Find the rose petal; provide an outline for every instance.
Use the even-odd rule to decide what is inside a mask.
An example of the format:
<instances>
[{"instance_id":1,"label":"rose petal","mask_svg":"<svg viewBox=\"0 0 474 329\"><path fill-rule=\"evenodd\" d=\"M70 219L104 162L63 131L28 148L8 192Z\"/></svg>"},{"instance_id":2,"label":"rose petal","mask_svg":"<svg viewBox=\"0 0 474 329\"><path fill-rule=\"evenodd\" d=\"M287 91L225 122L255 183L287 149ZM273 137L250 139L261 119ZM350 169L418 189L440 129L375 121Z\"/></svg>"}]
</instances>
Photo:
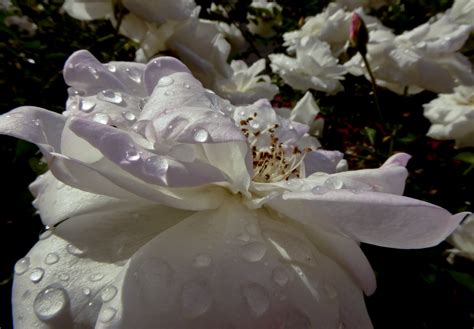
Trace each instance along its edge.
<instances>
[{"instance_id":1,"label":"rose petal","mask_svg":"<svg viewBox=\"0 0 474 329\"><path fill-rule=\"evenodd\" d=\"M444 209L425 202L397 195L373 192L354 193L348 190L330 190L325 193L321 192L313 193L309 191L299 192L289 192L268 201L267 205L276 210L306 225L315 227L320 225L333 232L339 232L355 240L376 245L402 249L431 247L441 242L455 229L466 213L460 213L452 215Z\"/></svg>"}]
</instances>

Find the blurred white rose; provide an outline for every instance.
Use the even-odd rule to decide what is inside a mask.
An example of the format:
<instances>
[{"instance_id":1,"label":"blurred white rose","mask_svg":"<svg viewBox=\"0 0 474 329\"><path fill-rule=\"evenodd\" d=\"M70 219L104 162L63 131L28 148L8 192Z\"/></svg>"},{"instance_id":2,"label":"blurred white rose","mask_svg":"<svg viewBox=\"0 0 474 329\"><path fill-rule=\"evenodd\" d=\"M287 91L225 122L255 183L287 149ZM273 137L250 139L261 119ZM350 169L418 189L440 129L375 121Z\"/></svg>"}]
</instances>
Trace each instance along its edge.
<instances>
[{"instance_id":1,"label":"blurred white rose","mask_svg":"<svg viewBox=\"0 0 474 329\"><path fill-rule=\"evenodd\" d=\"M454 93L450 94L442 94L429 103L424 105L424 116L430 120L432 124L427 135L433 138L442 140L453 139L456 141L456 147L465 147L474 146L474 86L459 86L454 89Z\"/></svg>"}]
</instances>

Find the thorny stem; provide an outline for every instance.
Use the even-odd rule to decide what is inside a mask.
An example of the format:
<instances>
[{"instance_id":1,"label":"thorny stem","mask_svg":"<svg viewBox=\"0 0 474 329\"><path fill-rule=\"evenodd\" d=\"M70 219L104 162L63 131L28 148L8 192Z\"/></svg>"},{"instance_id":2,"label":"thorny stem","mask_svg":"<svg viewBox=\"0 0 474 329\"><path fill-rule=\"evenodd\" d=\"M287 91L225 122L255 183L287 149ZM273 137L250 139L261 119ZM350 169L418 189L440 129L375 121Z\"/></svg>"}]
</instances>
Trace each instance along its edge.
<instances>
[{"instance_id":1,"label":"thorny stem","mask_svg":"<svg viewBox=\"0 0 474 329\"><path fill-rule=\"evenodd\" d=\"M368 73L371 81L372 88L374 95L375 104L378 112L379 117L382 123L385 125L385 123L381 108L379 104L378 96L377 91L377 85L370 66L368 61L366 55L361 53L361 56L363 60Z\"/></svg>"}]
</instances>

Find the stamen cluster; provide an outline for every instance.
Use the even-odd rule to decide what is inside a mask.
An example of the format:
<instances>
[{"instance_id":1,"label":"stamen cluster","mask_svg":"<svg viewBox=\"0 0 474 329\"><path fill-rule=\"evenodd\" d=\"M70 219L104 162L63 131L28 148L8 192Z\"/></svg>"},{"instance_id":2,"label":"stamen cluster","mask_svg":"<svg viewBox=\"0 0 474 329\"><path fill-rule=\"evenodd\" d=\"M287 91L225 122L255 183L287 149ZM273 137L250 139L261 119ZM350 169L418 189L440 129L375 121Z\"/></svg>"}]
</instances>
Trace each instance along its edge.
<instances>
[{"instance_id":1,"label":"stamen cluster","mask_svg":"<svg viewBox=\"0 0 474 329\"><path fill-rule=\"evenodd\" d=\"M297 145L292 145L281 142L277 131L280 127L280 124L272 124L261 130L253 128L251 123L256 119L258 113L254 113L246 119L240 121L241 130L248 140L252 153L253 163L253 173L252 180L256 182L275 182L283 180L287 180L294 177L298 178L304 174L303 161L307 153L313 150L309 148L300 149Z\"/></svg>"}]
</instances>

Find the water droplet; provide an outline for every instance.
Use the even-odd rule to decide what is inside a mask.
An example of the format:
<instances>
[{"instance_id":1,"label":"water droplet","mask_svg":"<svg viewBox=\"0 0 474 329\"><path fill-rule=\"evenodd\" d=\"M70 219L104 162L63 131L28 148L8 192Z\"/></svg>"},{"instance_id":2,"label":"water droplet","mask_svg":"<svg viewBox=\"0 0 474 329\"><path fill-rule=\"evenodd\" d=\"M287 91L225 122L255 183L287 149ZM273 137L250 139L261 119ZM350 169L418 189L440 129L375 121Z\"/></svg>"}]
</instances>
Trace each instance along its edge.
<instances>
[{"instance_id":1,"label":"water droplet","mask_svg":"<svg viewBox=\"0 0 474 329\"><path fill-rule=\"evenodd\" d=\"M330 177L325 180L324 185L330 189L340 189L342 188L344 184L342 180L336 177Z\"/></svg>"},{"instance_id":2,"label":"water droplet","mask_svg":"<svg viewBox=\"0 0 474 329\"><path fill-rule=\"evenodd\" d=\"M96 104L95 102L85 99L81 99L79 103L79 109L84 112L86 113L91 112L94 108Z\"/></svg>"},{"instance_id":3,"label":"water droplet","mask_svg":"<svg viewBox=\"0 0 474 329\"><path fill-rule=\"evenodd\" d=\"M207 141L209 137L209 133L204 129L196 129L195 128L193 137L196 142L202 143Z\"/></svg>"},{"instance_id":4,"label":"water droplet","mask_svg":"<svg viewBox=\"0 0 474 329\"><path fill-rule=\"evenodd\" d=\"M182 306L182 310L185 317L190 318L195 318L205 313L209 310L212 303L212 299L207 283L203 281L197 281L195 282L189 282L184 285L181 297Z\"/></svg>"},{"instance_id":5,"label":"water droplet","mask_svg":"<svg viewBox=\"0 0 474 329\"><path fill-rule=\"evenodd\" d=\"M136 115L132 112L127 111L122 113L123 118L129 122L134 122L136 119Z\"/></svg>"},{"instance_id":6,"label":"water droplet","mask_svg":"<svg viewBox=\"0 0 474 329\"><path fill-rule=\"evenodd\" d=\"M110 119L109 115L105 113L97 113L93 115L93 120L99 123L106 125L109 123Z\"/></svg>"},{"instance_id":7,"label":"water droplet","mask_svg":"<svg viewBox=\"0 0 474 329\"><path fill-rule=\"evenodd\" d=\"M105 101L115 104L119 104L122 103L123 99L121 93L113 91L114 90L104 90L100 92L97 97L102 100Z\"/></svg>"},{"instance_id":8,"label":"water droplet","mask_svg":"<svg viewBox=\"0 0 474 329\"><path fill-rule=\"evenodd\" d=\"M149 98L147 97L143 98L142 97L139 101L139 102L138 106L140 111L143 110L143 109Z\"/></svg>"},{"instance_id":9,"label":"water droplet","mask_svg":"<svg viewBox=\"0 0 474 329\"><path fill-rule=\"evenodd\" d=\"M322 195L330 191L329 190L327 187L323 186L317 186L315 187L310 191L314 194L317 195Z\"/></svg>"},{"instance_id":10,"label":"water droplet","mask_svg":"<svg viewBox=\"0 0 474 329\"><path fill-rule=\"evenodd\" d=\"M243 287L242 291L247 303L250 308L257 316L261 316L263 314L269 309L270 303L269 297L267 292L264 287L256 283L250 283Z\"/></svg>"},{"instance_id":11,"label":"water droplet","mask_svg":"<svg viewBox=\"0 0 474 329\"><path fill-rule=\"evenodd\" d=\"M287 272L284 268L280 267L278 267L273 270L272 275L273 280L280 286L282 287L286 285L288 283L289 279Z\"/></svg>"},{"instance_id":12,"label":"water droplet","mask_svg":"<svg viewBox=\"0 0 474 329\"><path fill-rule=\"evenodd\" d=\"M111 307L107 307L103 309L102 309L99 315L98 320L101 322L106 323L111 321L115 317L117 310Z\"/></svg>"},{"instance_id":13,"label":"water droplet","mask_svg":"<svg viewBox=\"0 0 474 329\"><path fill-rule=\"evenodd\" d=\"M99 76L97 71L94 67L90 66L89 65L88 69L91 74L92 74L95 79L99 79Z\"/></svg>"},{"instance_id":14,"label":"water droplet","mask_svg":"<svg viewBox=\"0 0 474 329\"><path fill-rule=\"evenodd\" d=\"M116 296L117 292L118 291L116 287L112 285L110 285L103 289L102 293L101 294L101 298L103 302L107 302L111 300Z\"/></svg>"},{"instance_id":15,"label":"water droplet","mask_svg":"<svg viewBox=\"0 0 474 329\"><path fill-rule=\"evenodd\" d=\"M62 281L68 281L70 277L68 274L64 273L63 273L59 275L59 279Z\"/></svg>"},{"instance_id":16,"label":"water droplet","mask_svg":"<svg viewBox=\"0 0 474 329\"><path fill-rule=\"evenodd\" d=\"M14 270L17 275L20 275L24 273L29 269L30 263L30 259L29 257L25 257L20 259L15 263Z\"/></svg>"},{"instance_id":17,"label":"water droplet","mask_svg":"<svg viewBox=\"0 0 474 329\"><path fill-rule=\"evenodd\" d=\"M147 158L144 163L144 169L145 173L155 176L160 176L165 174L168 168L168 162L165 158L157 156L152 156L148 158Z\"/></svg>"},{"instance_id":18,"label":"water droplet","mask_svg":"<svg viewBox=\"0 0 474 329\"><path fill-rule=\"evenodd\" d=\"M110 63L106 63L108 64L104 64L105 66L108 70L109 71L113 73L116 72L116 66Z\"/></svg>"},{"instance_id":19,"label":"water droplet","mask_svg":"<svg viewBox=\"0 0 474 329\"><path fill-rule=\"evenodd\" d=\"M337 297L338 294L336 288L332 285L328 283L327 282L324 286L325 291L329 298L333 299Z\"/></svg>"},{"instance_id":20,"label":"water droplet","mask_svg":"<svg viewBox=\"0 0 474 329\"><path fill-rule=\"evenodd\" d=\"M37 283L40 282L44 275L44 271L42 268L38 267L32 270L29 277L30 277L30 279L33 283Z\"/></svg>"},{"instance_id":21,"label":"water droplet","mask_svg":"<svg viewBox=\"0 0 474 329\"><path fill-rule=\"evenodd\" d=\"M126 68L125 70L131 80L137 83L140 83L141 81L141 72L139 69L135 68L131 67L133 68Z\"/></svg>"},{"instance_id":22,"label":"water droplet","mask_svg":"<svg viewBox=\"0 0 474 329\"><path fill-rule=\"evenodd\" d=\"M91 294L91 290L90 289L86 287L85 289L84 287L82 291L85 296L89 296Z\"/></svg>"},{"instance_id":23,"label":"water droplet","mask_svg":"<svg viewBox=\"0 0 474 329\"><path fill-rule=\"evenodd\" d=\"M40 320L50 320L55 317L59 315L63 310L65 310L68 303L68 299L66 291L62 288L50 286L40 292L36 297L34 303L34 309L35 313Z\"/></svg>"},{"instance_id":24,"label":"water droplet","mask_svg":"<svg viewBox=\"0 0 474 329\"><path fill-rule=\"evenodd\" d=\"M242 241L244 242L248 242L250 240L250 236L246 233L241 233L243 234L239 234L237 237L237 239Z\"/></svg>"},{"instance_id":25,"label":"water droplet","mask_svg":"<svg viewBox=\"0 0 474 329\"><path fill-rule=\"evenodd\" d=\"M140 153L135 149L130 149L125 152L125 159L128 161L132 161L130 162L136 161L140 159Z\"/></svg>"},{"instance_id":26,"label":"water droplet","mask_svg":"<svg viewBox=\"0 0 474 329\"><path fill-rule=\"evenodd\" d=\"M40 121L38 119L34 119L33 121L32 119L33 124L36 126L40 126Z\"/></svg>"},{"instance_id":27,"label":"water droplet","mask_svg":"<svg viewBox=\"0 0 474 329\"><path fill-rule=\"evenodd\" d=\"M96 282L102 280L104 277L105 276L101 273L94 273L89 276L89 280L93 282Z\"/></svg>"},{"instance_id":28,"label":"water droplet","mask_svg":"<svg viewBox=\"0 0 474 329\"><path fill-rule=\"evenodd\" d=\"M251 120L250 122L250 126L255 129L259 129L261 125L260 125L259 121L258 121L254 119L255 120Z\"/></svg>"},{"instance_id":29,"label":"water droplet","mask_svg":"<svg viewBox=\"0 0 474 329\"><path fill-rule=\"evenodd\" d=\"M261 260L265 255L266 251L266 247L263 243L259 242L253 242L243 246L241 252L241 257L245 260L251 262L256 262Z\"/></svg>"},{"instance_id":30,"label":"water droplet","mask_svg":"<svg viewBox=\"0 0 474 329\"><path fill-rule=\"evenodd\" d=\"M198 254L194 259L194 266L199 267L207 267L211 264L212 260L210 256L206 254Z\"/></svg>"},{"instance_id":31,"label":"water droplet","mask_svg":"<svg viewBox=\"0 0 474 329\"><path fill-rule=\"evenodd\" d=\"M169 77L170 76L166 76L164 77L160 78L157 84L158 87L163 87L171 85L174 81L173 78Z\"/></svg>"},{"instance_id":32,"label":"water droplet","mask_svg":"<svg viewBox=\"0 0 474 329\"><path fill-rule=\"evenodd\" d=\"M190 89L190 85L186 83L185 85L184 83L184 87L187 89Z\"/></svg>"},{"instance_id":33,"label":"water droplet","mask_svg":"<svg viewBox=\"0 0 474 329\"><path fill-rule=\"evenodd\" d=\"M67 252L71 254L71 255L80 256L84 254L85 252L85 250L82 250L75 246L71 244L68 244L66 247Z\"/></svg>"},{"instance_id":34,"label":"water droplet","mask_svg":"<svg viewBox=\"0 0 474 329\"><path fill-rule=\"evenodd\" d=\"M45 264L51 265L57 263L59 261L59 257L58 254L54 253L48 253L44 260Z\"/></svg>"}]
</instances>

